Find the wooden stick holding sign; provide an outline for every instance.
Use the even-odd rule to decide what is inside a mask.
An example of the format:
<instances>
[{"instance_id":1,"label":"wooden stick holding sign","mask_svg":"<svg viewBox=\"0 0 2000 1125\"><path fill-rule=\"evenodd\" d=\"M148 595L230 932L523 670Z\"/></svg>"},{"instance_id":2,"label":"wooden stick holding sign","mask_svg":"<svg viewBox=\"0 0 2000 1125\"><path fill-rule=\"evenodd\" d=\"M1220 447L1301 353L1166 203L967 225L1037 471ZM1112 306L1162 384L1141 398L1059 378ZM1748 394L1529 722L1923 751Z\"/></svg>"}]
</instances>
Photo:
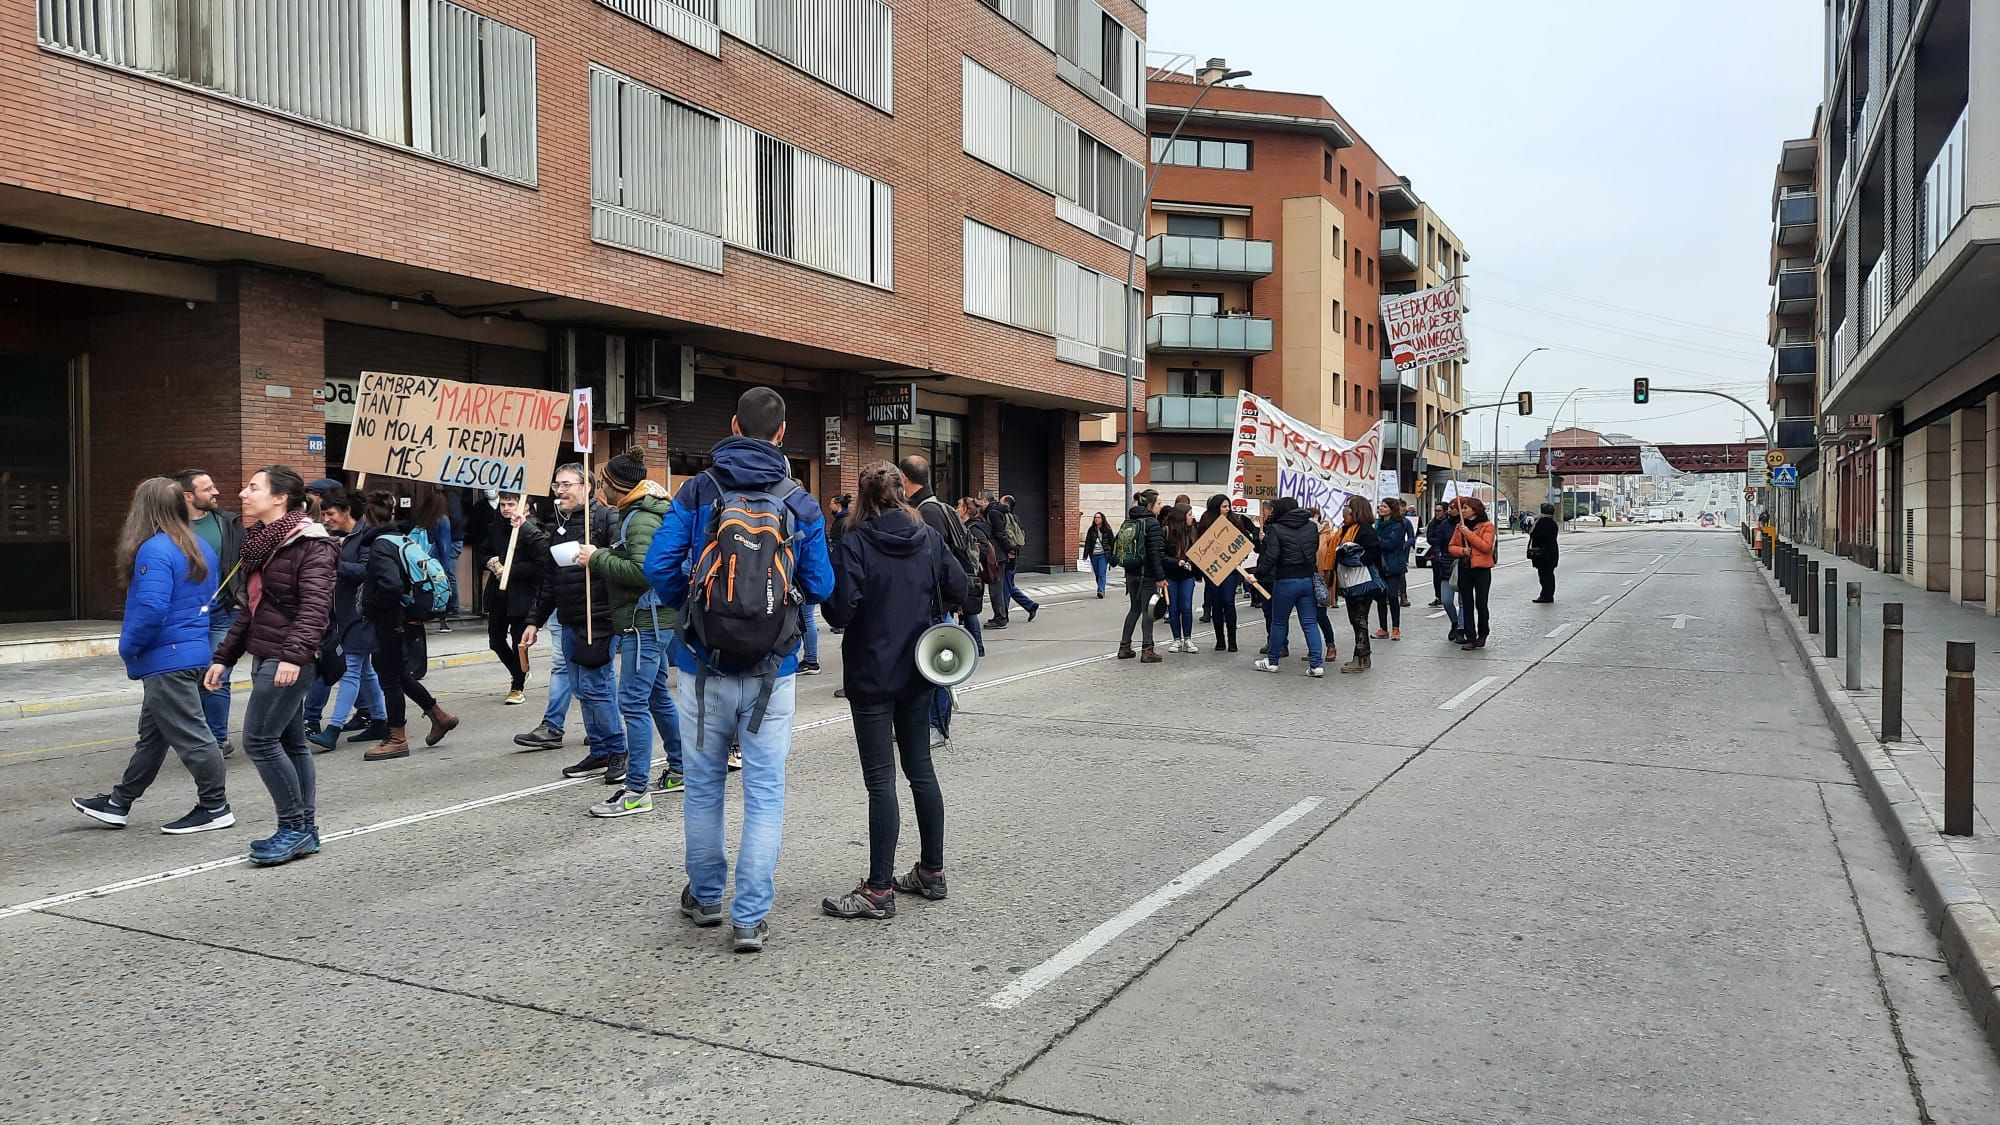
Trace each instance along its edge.
<instances>
[{"instance_id":1,"label":"wooden stick holding sign","mask_svg":"<svg viewBox=\"0 0 2000 1125\"><path fill-rule=\"evenodd\" d=\"M524 518L520 513L517 505L517 515L512 527L499 578L498 589L504 592L508 589L512 565L520 532L520 519Z\"/></svg>"},{"instance_id":2,"label":"wooden stick holding sign","mask_svg":"<svg viewBox=\"0 0 2000 1125\"><path fill-rule=\"evenodd\" d=\"M1187 558L1211 584L1220 585L1230 574L1240 572L1251 587L1268 599L1271 595L1243 567L1253 550L1249 537L1230 520L1219 519L1189 548Z\"/></svg>"},{"instance_id":3,"label":"wooden stick holding sign","mask_svg":"<svg viewBox=\"0 0 2000 1125\"><path fill-rule=\"evenodd\" d=\"M592 516L591 511L596 483L596 467L594 453L594 388L576 387L572 393L571 413L573 446L584 455L585 472L583 507L584 518L583 523L584 543L594 548L592 540ZM585 561L584 574L586 644L594 644L594 617L590 568Z\"/></svg>"}]
</instances>

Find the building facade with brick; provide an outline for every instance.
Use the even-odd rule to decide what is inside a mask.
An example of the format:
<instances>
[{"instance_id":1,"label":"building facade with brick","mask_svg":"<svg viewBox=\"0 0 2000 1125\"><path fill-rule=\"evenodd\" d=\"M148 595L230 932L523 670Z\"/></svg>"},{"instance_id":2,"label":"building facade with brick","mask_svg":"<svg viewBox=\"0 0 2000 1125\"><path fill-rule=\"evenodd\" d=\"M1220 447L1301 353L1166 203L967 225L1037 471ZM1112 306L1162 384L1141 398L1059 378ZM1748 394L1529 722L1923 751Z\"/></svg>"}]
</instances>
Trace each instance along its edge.
<instances>
[{"instance_id":1,"label":"building facade with brick","mask_svg":"<svg viewBox=\"0 0 2000 1125\"><path fill-rule=\"evenodd\" d=\"M9 523L0 541L0 620L115 616L120 601L109 559L119 519L138 480L199 464L229 492L258 465L284 461L312 476L341 466L357 376L375 370L555 389L592 386L599 402L598 457L638 444L662 479L699 471L748 385L777 387L790 406L785 448L800 479L824 498L853 488L863 462L921 451L937 461L941 492L1012 492L1032 540L1023 564L1065 564L1075 553L1078 418L1122 401L1125 233L1137 220L1145 150L1144 6L1131 0L992 6L977 0L760 5L738 0L328 0L212 5L101 3L0 5L0 379Z\"/></svg>"}]
</instances>

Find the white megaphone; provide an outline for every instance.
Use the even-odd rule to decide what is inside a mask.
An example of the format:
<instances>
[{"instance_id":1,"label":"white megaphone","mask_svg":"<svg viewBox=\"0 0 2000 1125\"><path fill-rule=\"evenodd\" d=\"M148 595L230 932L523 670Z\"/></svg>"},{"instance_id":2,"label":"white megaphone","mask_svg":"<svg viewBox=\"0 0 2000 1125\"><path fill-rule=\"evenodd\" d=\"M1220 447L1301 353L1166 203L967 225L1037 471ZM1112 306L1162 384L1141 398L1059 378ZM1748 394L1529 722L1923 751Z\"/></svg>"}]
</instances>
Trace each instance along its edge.
<instances>
[{"instance_id":1,"label":"white megaphone","mask_svg":"<svg viewBox=\"0 0 2000 1125\"><path fill-rule=\"evenodd\" d=\"M935 685L948 688L961 684L971 676L977 665L977 646L970 632L958 624L946 622L931 626L920 637L916 648L915 657L919 673Z\"/></svg>"}]
</instances>

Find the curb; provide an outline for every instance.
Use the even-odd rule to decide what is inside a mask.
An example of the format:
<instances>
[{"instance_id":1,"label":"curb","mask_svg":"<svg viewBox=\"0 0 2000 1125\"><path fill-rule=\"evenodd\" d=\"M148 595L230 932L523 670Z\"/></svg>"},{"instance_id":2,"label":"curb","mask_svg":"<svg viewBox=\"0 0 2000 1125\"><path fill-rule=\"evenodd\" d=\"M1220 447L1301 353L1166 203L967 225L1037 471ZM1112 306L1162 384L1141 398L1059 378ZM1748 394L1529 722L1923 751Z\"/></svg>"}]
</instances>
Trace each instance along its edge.
<instances>
[{"instance_id":1,"label":"curb","mask_svg":"<svg viewBox=\"0 0 2000 1125\"><path fill-rule=\"evenodd\" d=\"M0 701L0 721L113 709L136 705L142 697L142 690L136 686L28 702ZM426 669L432 671L497 661L495 654L488 649L429 658ZM232 679L231 686L233 692L249 691L252 681L246 677Z\"/></svg>"},{"instance_id":2,"label":"curb","mask_svg":"<svg viewBox=\"0 0 2000 1125\"><path fill-rule=\"evenodd\" d=\"M1937 938L1945 963L1960 985L1976 1022L1996 1054L2000 1056L2000 918L1973 884L1957 855L1942 841L1919 796L1869 728L1858 703L1842 688L1834 663L1823 657L1773 576L1759 565L1760 573L1811 676L1812 685L1851 770L1874 811L1924 909L1929 928Z\"/></svg>"}]
</instances>

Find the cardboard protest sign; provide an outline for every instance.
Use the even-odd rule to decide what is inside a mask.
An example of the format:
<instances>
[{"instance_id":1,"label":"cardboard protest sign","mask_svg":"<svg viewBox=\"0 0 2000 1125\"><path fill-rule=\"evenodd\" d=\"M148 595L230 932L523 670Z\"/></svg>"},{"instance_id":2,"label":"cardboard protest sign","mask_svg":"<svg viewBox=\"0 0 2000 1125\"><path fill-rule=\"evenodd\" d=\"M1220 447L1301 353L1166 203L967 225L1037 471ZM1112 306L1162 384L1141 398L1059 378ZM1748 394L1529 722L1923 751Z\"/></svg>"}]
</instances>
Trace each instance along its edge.
<instances>
[{"instance_id":1,"label":"cardboard protest sign","mask_svg":"<svg viewBox=\"0 0 2000 1125\"><path fill-rule=\"evenodd\" d=\"M1363 437L1353 442L1316 429L1280 411L1267 400L1246 391L1239 393L1230 498L1239 509L1254 499L1291 496L1302 506L1333 513L1353 494L1377 500L1381 486L1383 431L1380 422ZM1262 476L1265 465L1275 460L1278 485L1266 497L1253 494L1252 487L1263 488Z\"/></svg>"},{"instance_id":2,"label":"cardboard protest sign","mask_svg":"<svg viewBox=\"0 0 2000 1125\"><path fill-rule=\"evenodd\" d=\"M1210 583L1220 584L1231 573L1244 565L1252 553L1251 540L1229 519L1218 519L1209 530L1189 548L1187 558Z\"/></svg>"},{"instance_id":3,"label":"cardboard protest sign","mask_svg":"<svg viewBox=\"0 0 2000 1125\"><path fill-rule=\"evenodd\" d=\"M362 373L344 467L354 471L430 482L438 485L547 495L562 437L570 398L564 393L377 372Z\"/></svg>"},{"instance_id":4,"label":"cardboard protest sign","mask_svg":"<svg viewBox=\"0 0 2000 1125\"><path fill-rule=\"evenodd\" d=\"M1380 305L1383 330L1388 339L1392 360L1399 371L1462 357L1467 353L1459 293L1454 286L1447 285L1405 295L1384 297Z\"/></svg>"},{"instance_id":5,"label":"cardboard protest sign","mask_svg":"<svg viewBox=\"0 0 2000 1125\"><path fill-rule=\"evenodd\" d=\"M1276 500L1280 495L1279 459L1274 456L1253 456L1242 459L1243 475L1243 494L1246 500Z\"/></svg>"}]
</instances>

